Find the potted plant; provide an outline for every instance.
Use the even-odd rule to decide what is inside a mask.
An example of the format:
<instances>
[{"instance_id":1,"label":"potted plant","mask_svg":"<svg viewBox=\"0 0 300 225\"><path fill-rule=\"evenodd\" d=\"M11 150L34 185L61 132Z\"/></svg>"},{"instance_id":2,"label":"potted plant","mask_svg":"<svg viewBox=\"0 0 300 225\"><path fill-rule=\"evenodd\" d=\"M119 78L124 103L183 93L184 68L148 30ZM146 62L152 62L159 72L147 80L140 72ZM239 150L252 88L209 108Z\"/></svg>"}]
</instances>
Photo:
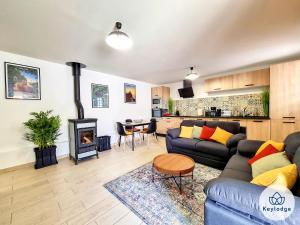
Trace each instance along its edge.
<instances>
[{"instance_id":1,"label":"potted plant","mask_svg":"<svg viewBox=\"0 0 300 225\"><path fill-rule=\"evenodd\" d=\"M168 110L169 114L173 114L173 112L174 102L172 98L169 98L168 103Z\"/></svg>"},{"instance_id":2,"label":"potted plant","mask_svg":"<svg viewBox=\"0 0 300 225\"><path fill-rule=\"evenodd\" d=\"M25 135L26 140L33 142L37 147L34 148L36 159L35 168L37 169L45 167L53 164L57 164L56 152L56 148L55 142L61 133L59 132L61 124L61 120L59 116L51 116L52 110L47 110L49 111L33 112L29 114L35 118L30 119L24 123L25 127L30 130Z\"/></svg>"},{"instance_id":3,"label":"potted plant","mask_svg":"<svg viewBox=\"0 0 300 225\"><path fill-rule=\"evenodd\" d=\"M262 101L263 111L265 116L269 116L269 89L267 88L265 88L261 94Z\"/></svg>"}]
</instances>

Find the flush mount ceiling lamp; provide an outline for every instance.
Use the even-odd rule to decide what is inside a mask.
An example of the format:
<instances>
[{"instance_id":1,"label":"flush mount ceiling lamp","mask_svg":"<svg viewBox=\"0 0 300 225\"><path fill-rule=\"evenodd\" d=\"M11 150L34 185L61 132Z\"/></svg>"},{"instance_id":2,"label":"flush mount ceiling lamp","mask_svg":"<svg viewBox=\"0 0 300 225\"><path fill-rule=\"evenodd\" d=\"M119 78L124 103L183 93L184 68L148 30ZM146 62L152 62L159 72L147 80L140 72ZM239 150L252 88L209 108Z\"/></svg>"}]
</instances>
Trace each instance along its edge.
<instances>
[{"instance_id":1,"label":"flush mount ceiling lamp","mask_svg":"<svg viewBox=\"0 0 300 225\"><path fill-rule=\"evenodd\" d=\"M114 29L107 37L106 39L106 43L111 47L115 49L121 50L125 50L131 48L133 43L132 42L132 41L127 34L121 31L122 25L122 23L118 22L116 22Z\"/></svg>"},{"instance_id":2,"label":"flush mount ceiling lamp","mask_svg":"<svg viewBox=\"0 0 300 225\"><path fill-rule=\"evenodd\" d=\"M194 69L193 71L194 67L190 67L190 73L186 75L185 79L191 80L195 80L195 79L199 78L199 76L195 71L194 73Z\"/></svg>"}]
</instances>

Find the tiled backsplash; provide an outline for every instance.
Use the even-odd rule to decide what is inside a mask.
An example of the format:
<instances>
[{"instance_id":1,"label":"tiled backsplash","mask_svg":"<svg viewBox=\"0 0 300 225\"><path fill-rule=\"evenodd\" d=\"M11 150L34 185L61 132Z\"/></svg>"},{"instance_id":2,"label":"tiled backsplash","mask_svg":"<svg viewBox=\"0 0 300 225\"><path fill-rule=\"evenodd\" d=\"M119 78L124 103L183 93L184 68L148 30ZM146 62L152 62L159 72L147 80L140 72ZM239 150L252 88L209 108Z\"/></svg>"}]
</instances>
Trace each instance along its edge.
<instances>
[{"instance_id":1,"label":"tiled backsplash","mask_svg":"<svg viewBox=\"0 0 300 225\"><path fill-rule=\"evenodd\" d=\"M214 106L223 110L228 110L232 111L232 116L238 116L242 115L242 111L246 106L246 113L255 116L264 116L261 97L261 93L257 93L253 94L239 95L229 96L215 97L199 98L191 99L175 100L175 110L179 110L180 115L187 116L198 116L198 109L209 109Z\"/></svg>"}]
</instances>

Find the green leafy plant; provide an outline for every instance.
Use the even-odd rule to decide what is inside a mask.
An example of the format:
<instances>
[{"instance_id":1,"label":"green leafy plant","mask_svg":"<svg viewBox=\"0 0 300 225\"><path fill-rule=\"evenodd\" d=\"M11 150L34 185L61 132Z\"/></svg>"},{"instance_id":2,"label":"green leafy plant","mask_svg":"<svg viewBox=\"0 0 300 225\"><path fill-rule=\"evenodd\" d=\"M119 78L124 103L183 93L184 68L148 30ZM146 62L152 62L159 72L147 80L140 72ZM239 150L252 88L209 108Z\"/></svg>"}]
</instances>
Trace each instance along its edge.
<instances>
[{"instance_id":1,"label":"green leafy plant","mask_svg":"<svg viewBox=\"0 0 300 225\"><path fill-rule=\"evenodd\" d=\"M170 98L168 101L168 110L170 114L173 114L174 102L174 100Z\"/></svg>"},{"instance_id":2,"label":"green leafy plant","mask_svg":"<svg viewBox=\"0 0 300 225\"><path fill-rule=\"evenodd\" d=\"M269 88L265 88L261 94L262 101L263 111L265 116L269 116L269 94L270 96Z\"/></svg>"},{"instance_id":3,"label":"green leafy plant","mask_svg":"<svg viewBox=\"0 0 300 225\"><path fill-rule=\"evenodd\" d=\"M33 142L40 150L50 147L54 145L55 145L56 138L62 134L59 132L61 124L61 120L59 116L51 116L52 110L50 110L43 112L44 111L30 113L30 115L34 117L33 119L29 119L28 121L24 123L25 127L29 129L29 131L25 135L26 140Z\"/></svg>"}]
</instances>

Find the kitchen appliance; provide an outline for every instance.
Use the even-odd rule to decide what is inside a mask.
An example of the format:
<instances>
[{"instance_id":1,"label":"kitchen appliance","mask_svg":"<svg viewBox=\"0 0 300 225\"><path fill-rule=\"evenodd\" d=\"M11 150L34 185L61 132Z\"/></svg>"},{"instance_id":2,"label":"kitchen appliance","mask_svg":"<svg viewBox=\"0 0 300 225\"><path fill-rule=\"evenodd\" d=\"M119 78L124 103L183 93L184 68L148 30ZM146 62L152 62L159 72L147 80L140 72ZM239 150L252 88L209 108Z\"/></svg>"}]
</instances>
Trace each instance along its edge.
<instances>
[{"instance_id":1,"label":"kitchen appliance","mask_svg":"<svg viewBox=\"0 0 300 225\"><path fill-rule=\"evenodd\" d=\"M203 109L198 109L197 112L198 116L203 116Z\"/></svg>"},{"instance_id":2,"label":"kitchen appliance","mask_svg":"<svg viewBox=\"0 0 300 225\"><path fill-rule=\"evenodd\" d=\"M179 89L178 90L180 97L185 98L189 98L194 97L194 94L192 86L192 81L190 80L184 80L183 83L183 88Z\"/></svg>"},{"instance_id":3,"label":"kitchen appliance","mask_svg":"<svg viewBox=\"0 0 300 225\"><path fill-rule=\"evenodd\" d=\"M231 117L232 115L232 111L230 110L223 110L222 112L222 116L225 117Z\"/></svg>"},{"instance_id":4,"label":"kitchen appliance","mask_svg":"<svg viewBox=\"0 0 300 225\"><path fill-rule=\"evenodd\" d=\"M168 110L167 109L157 108L152 108L152 117L159 118L163 116L163 114L167 112Z\"/></svg>"},{"instance_id":5,"label":"kitchen appliance","mask_svg":"<svg viewBox=\"0 0 300 225\"><path fill-rule=\"evenodd\" d=\"M152 101L152 105L160 105L161 103L161 98L153 98Z\"/></svg>"},{"instance_id":6,"label":"kitchen appliance","mask_svg":"<svg viewBox=\"0 0 300 225\"><path fill-rule=\"evenodd\" d=\"M216 115L216 107L211 107L210 111L210 115L211 117L215 117Z\"/></svg>"},{"instance_id":7,"label":"kitchen appliance","mask_svg":"<svg viewBox=\"0 0 300 225\"><path fill-rule=\"evenodd\" d=\"M221 109L217 109L216 112L216 117L221 117L222 111Z\"/></svg>"}]
</instances>

